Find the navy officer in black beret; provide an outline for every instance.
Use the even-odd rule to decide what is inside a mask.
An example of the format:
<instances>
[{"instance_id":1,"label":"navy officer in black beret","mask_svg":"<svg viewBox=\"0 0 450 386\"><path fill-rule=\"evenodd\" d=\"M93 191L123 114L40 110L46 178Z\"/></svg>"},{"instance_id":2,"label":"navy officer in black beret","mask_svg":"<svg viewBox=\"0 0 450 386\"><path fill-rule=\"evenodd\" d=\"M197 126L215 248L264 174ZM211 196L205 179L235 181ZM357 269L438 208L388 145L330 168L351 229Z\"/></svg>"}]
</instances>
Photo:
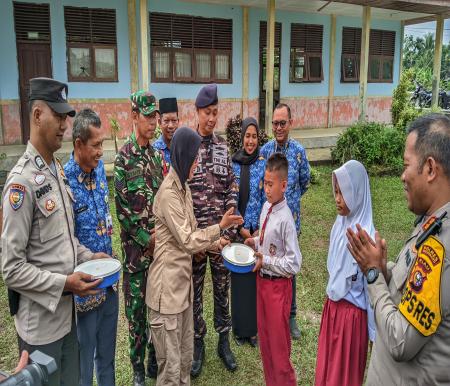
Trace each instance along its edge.
<instances>
[{"instance_id":1,"label":"navy officer in black beret","mask_svg":"<svg viewBox=\"0 0 450 386\"><path fill-rule=\"evenodd\" d=\"M198 155L198 166L189 184L192 195L195 216L200 228L205 228L219 221L228 209L237 207L237 187L232 170L232 164L226 140L214 133L218 117L218 97L216 84L208 84L200 90L195 103L198 119L197 133L203 138ZM206 334L206 324L203 318L203 300L202 293L208 259L212 274L214 298L214 328L219 335L218 354L229 371L236 370L237 364L229 343L229 332L231 328L231 319L229 305L230 272L224 266L219 250L209 250L194 255L193 265L194 304L193 302L195 336L193 361L191 375L195 377L200 374L205 355L204 338ZM236 230L226 230L224 236L230 239L235 238Z\"/></svg>"},{"instance_id":2,"label":"navy officer in black beret","mask_svg":"<svg viewBox=\"0 0 450 386\"><path fill-rule=\"evenodd\" d=\"M63 135L67 129L67 116L75 116L75 111L67 102L68 85L47 77L30 79L30 139L25 152L12 169L5 184L3 206L3 220L1 270L8 292L11 313L14 317L20 352L39 350L55 359L58 370L49 376L48 386L79 386L79 355L73 298L73 294L83 296L97 294L96 286L101 282L88 274L74 271L75 265L91 259L110 257L104 253L93 253L79 243L74 231L73 197L62 167L53 154L62 146Z\"/></svg>"}]
</instances>

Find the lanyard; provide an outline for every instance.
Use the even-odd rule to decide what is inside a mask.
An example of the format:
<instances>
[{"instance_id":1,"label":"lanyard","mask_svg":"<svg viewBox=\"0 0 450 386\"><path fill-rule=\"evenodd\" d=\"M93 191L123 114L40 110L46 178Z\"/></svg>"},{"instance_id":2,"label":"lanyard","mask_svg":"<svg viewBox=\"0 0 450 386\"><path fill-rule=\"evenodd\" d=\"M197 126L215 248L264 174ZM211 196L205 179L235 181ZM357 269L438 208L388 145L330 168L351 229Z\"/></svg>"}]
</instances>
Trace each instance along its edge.
<instances>
[{"instance_id":1,"label":"lanyard","mask_svg":"<svg viewBox=\"0 0 450 386\"><path fill-rule=\"evenodd\" d=\"M272 211L274 205L271 205L268 211L264 221L263 224L261 231L260 238L259 237L260 246L262 246L264 241L265 230L268 220L269 217Z\"/></svg>"}]
</instances>

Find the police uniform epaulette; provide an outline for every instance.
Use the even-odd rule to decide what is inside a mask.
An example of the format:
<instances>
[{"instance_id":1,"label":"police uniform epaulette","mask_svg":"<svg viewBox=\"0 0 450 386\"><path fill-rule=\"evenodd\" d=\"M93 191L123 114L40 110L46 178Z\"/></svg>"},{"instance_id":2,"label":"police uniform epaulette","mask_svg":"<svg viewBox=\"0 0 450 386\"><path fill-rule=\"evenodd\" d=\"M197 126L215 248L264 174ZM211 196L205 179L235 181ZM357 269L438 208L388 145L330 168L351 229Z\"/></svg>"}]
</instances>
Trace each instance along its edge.
<instances>
[{"instance_id":1,"label":"police uniform epaulette","mask_svg":"<svg viewBox=\"0 0 450 386\"><path fill-rule=\"evenodd\" d=\"M25 153L18 161L14 167L12 169L10 173L13 174L22 174L23 170L24 169L26 164L29 160L30 159L29 156L25 156L28 153Z\"/></svg>"}]
</instances>

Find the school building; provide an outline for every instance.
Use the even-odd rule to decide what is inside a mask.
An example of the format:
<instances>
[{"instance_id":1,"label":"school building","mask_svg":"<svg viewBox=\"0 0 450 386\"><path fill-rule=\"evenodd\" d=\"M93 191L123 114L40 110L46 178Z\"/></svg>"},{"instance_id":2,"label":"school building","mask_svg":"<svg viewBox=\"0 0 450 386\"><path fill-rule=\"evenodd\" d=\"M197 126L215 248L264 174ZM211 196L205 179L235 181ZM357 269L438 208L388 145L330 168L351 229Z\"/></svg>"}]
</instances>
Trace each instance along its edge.
<instances>
[{"instance_id":1,"label":"school building","mask_svg":"<svg viewBox=\"0 0 450 386\"><path fill-rule=\"evenodd\" d=\"M105 126L110 128L110 119L116 119L121 127L119 136L123 138L132 131L129 94L140 88L150 89L157 98L176 96L179 102L181 124L194 127L196 123L194 101L201 86L210 81L219 84L220 112L218 128L223 129L228 119L237 115L256 117L262 126L271 121L272 106L280 101L291 105L295 128L326 128L346 126L360 119L389 122L392 93L401 72L401 52L404 25L437 19L437 44L435 68L439 62L444 18L450 17L450 3L446 0L352 0L330 1L308 0L52 0L0 0L0 12L0 145L23 144L29 139L29 128L27 102L29 78L40 76L49 76L69 84L69 101L78 109L89 106L99 113Z\"/></svg>"}]
</instances>

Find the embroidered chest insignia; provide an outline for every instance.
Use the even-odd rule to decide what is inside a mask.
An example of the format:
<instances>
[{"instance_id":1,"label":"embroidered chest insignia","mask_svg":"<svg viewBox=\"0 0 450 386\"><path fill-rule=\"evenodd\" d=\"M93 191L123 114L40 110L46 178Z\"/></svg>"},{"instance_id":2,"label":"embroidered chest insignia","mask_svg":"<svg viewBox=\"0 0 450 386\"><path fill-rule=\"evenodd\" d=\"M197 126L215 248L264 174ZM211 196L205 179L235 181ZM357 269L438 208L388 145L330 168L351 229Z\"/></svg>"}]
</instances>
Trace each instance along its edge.
<instances>
[{"instance_id":1,"label":"embroidered chest insignia","mask_svg":"<svg viewBox=\"0 0 450 386\"><path fill-rule=\"evenodd\" d=\"M34 180L37 185L42 185L44 182L46 178L44 174L40 173L37 173L36 175L35 173Z\"/></svg>"},{"instance_id":2,"label":"embroidered chest insignia","mask_svg":"<svg viewBox=\"0 0 450 386\"><path fill-rule=\"evenodd\" d=\"M269 248L269 252L271 256L275 256L277 251L277 249L276 245L275 245L271 243Z\"/></svg>"},{"instance_id":3,"label":"embroidered chest insignia","mask_svg":"<svg viewBox=\"0 0 450 386\"><path fill-rule=\"evenodd\" d=\"M34 160L35 160L36 165L39 169L43 169L45 165L45 164L41 156L37 155L39 156L36 156Z\"/></svg>"},{"instance_id":4,"label":"embroidered chest insignia","mask_svg":"<svg viewBox=\"0 0 450 386\"><path fill-rule=\"evenodd\" d=\"M10 188L9 199L10 204L13 210L18 210L22 205L24 201L25 191L25 186L24 186L20 184L12 184Z\"/></svg>"},{"instance_id":5,"label":"embroidered chest insignia","mask_svg":"<svg viewBox=\"0 0 450 386\"><path fill-rule=\"evenodd\" d=\"M56 205L54 200L50 199L47 199L46 204L45 202L45 207L49 212L53 211Z\"/></svg>"},{"instance_id":6,"label":"embroidered chest insignia","mask_svg":"<svg viewBox=\"0 0 450 386\"><path fill-rule=\"evenodd\" d=\"M417 258L410 272L399 306L399 310L412 326L416 328L422 335L429 336L435 333L442 320L440 303L441 295L441 278L445 257L445 249L442 243L434 236L430 236L420 247L417 253Z\"/></svg>"}]
</instances>

